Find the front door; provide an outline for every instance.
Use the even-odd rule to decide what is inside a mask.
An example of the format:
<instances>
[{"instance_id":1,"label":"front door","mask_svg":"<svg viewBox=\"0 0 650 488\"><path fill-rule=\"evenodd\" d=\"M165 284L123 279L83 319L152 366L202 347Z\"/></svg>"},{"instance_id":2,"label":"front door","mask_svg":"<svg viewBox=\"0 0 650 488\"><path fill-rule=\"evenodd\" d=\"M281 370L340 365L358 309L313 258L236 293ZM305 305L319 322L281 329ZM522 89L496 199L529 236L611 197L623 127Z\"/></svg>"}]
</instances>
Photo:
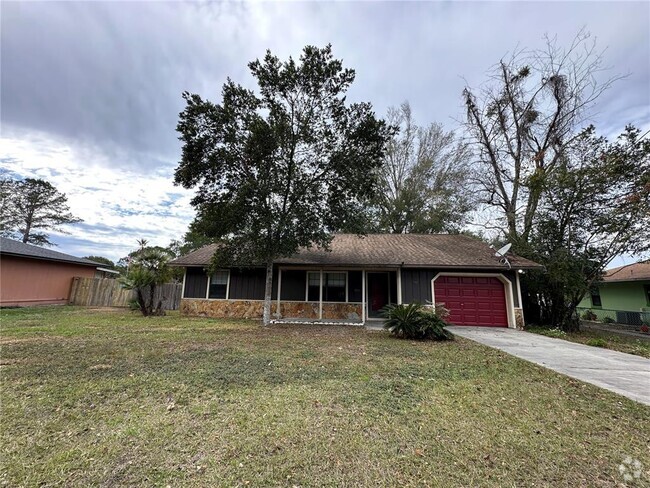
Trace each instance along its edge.
<instances>
[{"instance_id":1,"label":"front door","mask_svg":"<svg viewBox=\"0 0 650 488\"><path fill-rule=\"evenodd\" d=\"M382 308L387 305L390 301L389 273L385 272L367 272L368 290L368 318L380 318Z\"/></svg>"}]
</instances>

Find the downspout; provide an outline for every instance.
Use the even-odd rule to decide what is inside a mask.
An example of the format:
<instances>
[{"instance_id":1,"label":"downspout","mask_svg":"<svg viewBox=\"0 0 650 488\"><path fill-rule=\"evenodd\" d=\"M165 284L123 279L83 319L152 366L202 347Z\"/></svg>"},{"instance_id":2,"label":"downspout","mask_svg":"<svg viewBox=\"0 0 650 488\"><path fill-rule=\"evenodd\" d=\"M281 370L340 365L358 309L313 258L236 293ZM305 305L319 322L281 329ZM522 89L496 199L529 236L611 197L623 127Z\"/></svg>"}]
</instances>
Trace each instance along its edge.
<instances>
[{"instance_id":1,"label":"downspout","mask_svg":"<svg viewBox=\"0 0 650 488\"><path fill-rule=\"evenodd\" d=\"M281 318L281 294L282 272L282 268L278 268L278 276L277 295L276 316L277 320Z\"/></svg>"},{"instance_id":2,"label":"downspout","mask_svg":"<svg viewBox=\"0 0 650 488\"><path fill-rule=\"evenodd\" d=\"M402 304L402 280L401 273L404 262L402 262L399 267L397 273L397 304L400 305Z\"/></svg>"},{"instance_id":3,"label":"downspout","mask_svg":"<svg viewBox=\"0 0 650 488\"><path fill-rule=\"evenodd\" d=\"M366 319L366 273L365 269L362 269L362 315L361 313L362 324L365 325Z\"/></svg>"}]
</instances>

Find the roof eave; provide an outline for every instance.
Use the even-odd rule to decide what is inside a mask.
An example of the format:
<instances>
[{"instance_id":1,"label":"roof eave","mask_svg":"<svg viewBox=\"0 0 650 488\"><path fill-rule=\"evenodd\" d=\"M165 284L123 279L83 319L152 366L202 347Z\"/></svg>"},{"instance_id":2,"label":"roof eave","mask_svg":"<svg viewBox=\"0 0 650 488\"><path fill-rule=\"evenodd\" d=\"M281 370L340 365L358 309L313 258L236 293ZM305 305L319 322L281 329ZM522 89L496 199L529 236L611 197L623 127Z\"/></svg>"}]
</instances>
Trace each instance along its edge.
<instances>
[{"instance_id":1,"label":"roof eave","mask_svg":"<svg viewBox=\"0 0 650 488\"><path fill-rule=\"evenodd\" d=\"M282 266L307 267L353 268L389 268L393 269L404 268L450 269L466 269L464 270L479 269L504 271L513 270L540 270L544 268L542 265L519 265L515 264L508 267L505 265L482 265L468 264L464 265L405 263L404 264L398 263L391 264L379 263L326 263L312 262L292 263L280 262L274 264ZM209 263L200 264L194 263L186 263L170 262L169 265L173 267L178 267L197 268L209 266ZM262 266L253 266L246 266L258 268ZM240 266L231 266L235 268Z\"/></svg>"},{"instance_id":2,"label":"roof eave","mask_svg":"<svg viewBox=\"0 0 650 488\"><path fill-rule=\"evenodd\" d=\"M35 256L27 255L19 253L14 253L5 251L1 251L0 255L4 255L28 259L42 260L47 261L58 262L62 262L66 263L92 267L96 268L102 265L98 263L88 263L79 261L63 259L58 259L49 257Z\"/></svg>"}]
</instances>

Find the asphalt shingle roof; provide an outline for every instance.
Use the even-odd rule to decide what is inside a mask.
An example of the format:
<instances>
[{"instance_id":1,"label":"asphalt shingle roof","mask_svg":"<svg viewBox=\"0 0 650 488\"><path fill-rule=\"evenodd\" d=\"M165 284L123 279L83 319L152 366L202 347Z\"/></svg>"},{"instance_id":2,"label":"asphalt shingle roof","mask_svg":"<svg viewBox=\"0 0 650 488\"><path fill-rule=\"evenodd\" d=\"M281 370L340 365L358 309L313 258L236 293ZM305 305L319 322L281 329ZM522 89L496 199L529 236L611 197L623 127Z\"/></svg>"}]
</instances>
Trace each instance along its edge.
<instances>
[{"instance_id":1,"label":"asphalt shingle roof","mask_svg":"<svg viewBox=\"0 0 650 488\"><path fill-rule=\"evenodd\" d=\"M650 280L650 261L644 261L611 269L606 271L602 281L607 282L633 281L644 280Z\"/></svg>"},{"instance_id":2,"label":"asphalt shingle roof","mask_svg":"<svg viewBox=\"0 0 650 488\"><path fill-rule=\"evenodd\" d=\"M342 266L387 266L468 268L508 269L507 264L501 264L493 249L483 241L463 235L433 234L429 235L411 234L372 234L362 237L352 234L336 234L333 239L329 251L313 248L302 250L292 257L275 260L279 264ZM200 266L208 264L216 248L217 244L213 244L173 260L171 264L179 266ZM513 268L536 268L541 266L531 261L508 253L508 258Z\"/></svg>"},{"instance_id":3,"label":"asphalt shingle roof","mask_svg":"<svg viewBox=\"0 0 650 488\"><path fill-rule=\"evenodd\" d=\"M45 248L24 243L0 236L0 254L5 255L10 255L38 259L67 262L96 267L102 265L87 259L80 258Z\"/></svg>"}]
</instances>

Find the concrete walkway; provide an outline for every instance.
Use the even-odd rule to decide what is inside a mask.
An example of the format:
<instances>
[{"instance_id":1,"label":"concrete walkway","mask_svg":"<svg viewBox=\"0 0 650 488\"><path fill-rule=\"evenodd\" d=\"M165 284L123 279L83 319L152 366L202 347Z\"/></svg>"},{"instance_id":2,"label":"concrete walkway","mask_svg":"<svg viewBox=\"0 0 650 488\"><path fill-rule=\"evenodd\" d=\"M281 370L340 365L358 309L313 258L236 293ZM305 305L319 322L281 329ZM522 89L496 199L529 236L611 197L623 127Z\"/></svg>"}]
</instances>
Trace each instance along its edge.
<instances>
[{"instance_id":1,"label":"concrete walkway","mask_svg":"<svg viewBox=\"0 0 650 488\"><path fill-rule=\"evenodd\" d=\"M579 380L587 382L614 392L650 406L650 360L642 357L601 348L594 347L513 329L480 327L450 326L446 328L454 334L503 351L510 354Z\"/></svg>"}]
</instances>

